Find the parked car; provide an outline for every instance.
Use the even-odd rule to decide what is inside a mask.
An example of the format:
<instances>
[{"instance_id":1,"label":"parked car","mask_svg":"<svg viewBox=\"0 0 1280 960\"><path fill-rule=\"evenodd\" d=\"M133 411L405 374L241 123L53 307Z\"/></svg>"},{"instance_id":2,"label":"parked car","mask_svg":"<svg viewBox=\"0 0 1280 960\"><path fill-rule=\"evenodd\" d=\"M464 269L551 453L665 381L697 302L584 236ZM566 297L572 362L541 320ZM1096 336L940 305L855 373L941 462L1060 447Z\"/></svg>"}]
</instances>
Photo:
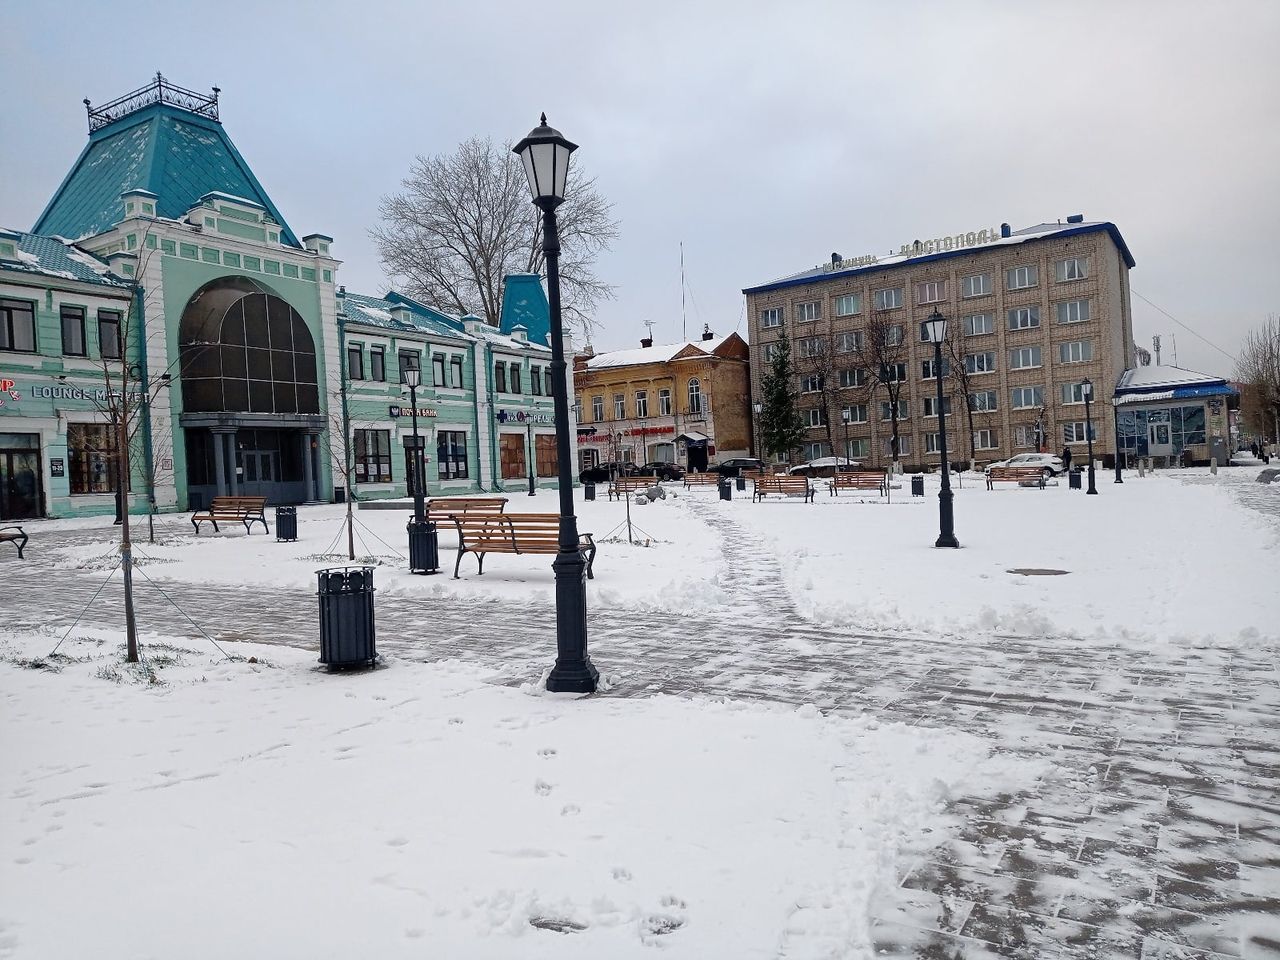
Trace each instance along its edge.
<instances>
[{"instance_id":1,"label":"parked car","mask_svg":"<svg viewBox=\"0 0 1280 960\"><path fill-rule=\"evenodd\" d=\"M1020 454L1010 458L990 464L985 468L984 472L989 472L992 467L1020 467L1041 466L1046 477L1056 476L1064 470L1064 464L1061 458L1055 455L1046 453L1029 453Z\"/></svg>"},{"instance_id":2,"label":"parked car","mask_svg":"<svg viewBox=\"0 0 1280 960\"><path fill-rule=\"evenodd\" d=\"M821 457L789 468L789 474L811 477L830 477L834 475L838 467L842 470L852 470L860 467L860 463L846 458L845 457Z\"/></svg>"},{"instance_id":3,"label":"parked car","mask_svg":"<svg viewBox=\"0 0 1280 960\"><path fill-rule=\"evenodd\" d=\"M606 483L614 476L633 476L642 472L636 464L629 462L604 462L585 469L578 475L581 483Z\"/></svg>"},{"instance_id":4,"label":"parked car","mask_svg":"<svg viewBox=\"0 0 1280 960\"><path fill-rule=\"evenodd\" d=\"M763 471L766 467L761 459L749 458L731 458L719 463L708 465L707 472L715 472L727 477L738 477L742 470L756 470Z\"/></svg>"},{"instance_id":5,"label":"parked car","mask_svg":"<svg viewBox=\"0 0 1280 960\"><path fill-rule=\"evenodd\" d=\"M639 468L640 475L652 475L661 481L683 480L686 471L680 465L673 462L650 462L643 465Z\"/></svg>"}]
</instances>

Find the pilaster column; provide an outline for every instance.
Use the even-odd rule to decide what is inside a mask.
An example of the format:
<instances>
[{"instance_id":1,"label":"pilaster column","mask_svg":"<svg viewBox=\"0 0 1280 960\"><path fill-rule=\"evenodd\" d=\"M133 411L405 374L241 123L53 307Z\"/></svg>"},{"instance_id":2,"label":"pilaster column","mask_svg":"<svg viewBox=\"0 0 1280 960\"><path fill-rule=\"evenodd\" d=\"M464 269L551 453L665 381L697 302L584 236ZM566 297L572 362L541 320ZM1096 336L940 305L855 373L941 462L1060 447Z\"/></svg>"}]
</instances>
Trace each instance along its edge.
<instances>
[{"instance_id":1,"label":"pilaster column","mask_svg":"<svg viewBox=\"0 0 1280 960\"><path fill-rule=\"evenodd\" d=\"M215 429L210 431L213 443L215 462L216 495L221 496L226 495L226 470L224 446L224 432Z\"/></svg>"},{"instance_id":2,"label":"pilaster column","mask_svg":"<svg viewBox=\"0 0 1280 960\"><path fill-rule=\"evenodd\" d=\"M317 499L315 494L312 452L312 439L314 434L304 431L301 435L303 447L302 453L303 457L305 490L303 500L305 502Z\"/></svg>"}]
</instances>

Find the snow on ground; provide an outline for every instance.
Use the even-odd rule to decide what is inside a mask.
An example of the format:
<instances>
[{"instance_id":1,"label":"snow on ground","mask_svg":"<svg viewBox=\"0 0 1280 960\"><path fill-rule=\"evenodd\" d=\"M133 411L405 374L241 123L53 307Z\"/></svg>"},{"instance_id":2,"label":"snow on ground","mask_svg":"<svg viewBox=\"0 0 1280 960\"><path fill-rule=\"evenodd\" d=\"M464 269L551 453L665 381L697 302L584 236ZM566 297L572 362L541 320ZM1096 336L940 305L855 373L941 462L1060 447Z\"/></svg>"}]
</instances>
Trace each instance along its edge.
<instances>
[{"instance_id":1,"label":"snow on ground","mask_svg":"<svg viewBox=\"0 0 1280 960\"><path fill-rule=\"evenodd\" d=\"M903 630L958 637L978 631L1135 641L1139 643L1249 643L1280 638L1280 601L1275 588L1280 522L1239 505L1228 484L1251 481L1255 471L1231 477L1223 470L1216 485L1189 485L1174 473L1129 477L1118 486L1112 474L1098 473L1099 495L1089 496L1062 483L1042 490L1001 484L989 492L980 476L966 475L961 489L953 481L955 528L962 550L937 549L939 477L926 477L926 497L911 498L907 478L889 503L861 496L830 497L823 482L813 506L777 498L761 504L733 502L731 518L763 536L782 560L789 589L804 616L861 630ZM1012 570L1065 571L1061 574L1018 574Z\"/></svg>"},{"instance_id":2,"label":"snow on ground","mask_svg":"<svg viewBox=\"0 0 1280 960\"><path fill-rule=\"evenodd\" d=\"M394 661L373 672L326 675L304 651L232 643L233 661L194 641L144 638L149 668L126 668L118 635L79 633L49 659L53 636L0 637L0 753L0 956L16 958L422 957L646 957L658 945L674 957L867 956L870 899L894 882L896 862L940 843L956 822L941 810L949 794L1031 789L1049 765L989 755L986 742L970 734L824 716L815 708L662 697L576 699L491 684L471 664Z\"/></svg>"},{"instance_id":3,"label":"snow on ground","mask_svg":"<svg viewBox=\"0 0 1280 960\"><path fill-rule=\"evenodd\" d=\"M665 500L652 505L631 505L633 542L628 541L625 503L605 500L603 486L598 500L576 504L580 531L592 533L598 545L593 580L588 581L588 603L638 609L695 610L716 606L724 596L715 581L721 555L719 535L687 512L683 488L672 484ZM155 559L146 569L151 577L206 583L241 584L249 570L255 583L314 590L316 569L346 563L345 506L299 507L297 542L276 543L272 510L266 512L273 533L267 537L258 523L248 535L242 525L222 524L218 534L206 522L197 538L186 514L158 517L160 543L148 544L145 518L134 518L134 536L140 557ZM486 558L484 575L478 576L475 556L462 558L459 580L452 578L457 552L457 535L447 522L439 525L441 575L424 577L408 574L406 567L408 510L355 510L357 557L376 557L382 564L375 577L379 594L555 601L551 556L494 554ZM109 568L115 561L115 547L101 539L89 536L82 545L64 552L63 567ZM534 498L518 493L510 496L507 512L558 512L557 492L542 490ZM109 525L101 535L114 536Z\"/></svg>"},{"instance_id":4,"label":"snow on ground","mask_svg":"<svg viewBox=\"0 0 1280 960\"><path fill-rule=\"evenodd\" d=\"M724 576L731 564L777 565L800 614L823 623L847 624L852 630L964 638L976 631L1130 641L1136 645L1273 642L1280 638L1280 602L1274 589L1276 552L1280 544L1280 507L1270 516L1242 505L1234 494L1245 484L1280 499L1280 485L1254 485L1255 468L1241 467L1219 471L1171 471L1114 484L1112 474L1098 473L1099 496L1068 489L1065 479L1043 490L1001 485L989 492L980 476L969 474L955 490L955 523L961 551L934 549L938 530L937 477L926 477L926 497L910 498L908 477L887 504L872 496L828 494L822 479L813 505L776 497L752 504L749 491L724 504L714 491L667 484L668 500L631 509L638 544L626 542L625 504L601 500L578 503L581 530L594 532L600 545L588 605L696 614L725 604ZM210 583L263 582L312 591L316 568L342 562L336 555L342 507L301 507L297 544L231 528L194 537L185 516L163 517L163 544L139 544L149 576ZM415 577L404 571L406 511L359 510L357 554L377 554L385 563L376 576L380 594L553 601L554 583L549 557L493 555L479 577L473 556L463 557L460 580L451 579L457 538L441 525L441 576ZM107 570L116 558L111 543L91 535L64 555L60 566ZM728 556L723 541L724 524L741 526L760 540L763 553ZM535 498L513 497L509 510L555 511L555 493L543 491ZM1062 573L1015 573L1011 570L1066 571Z\"/></svg>"}]
</instances>

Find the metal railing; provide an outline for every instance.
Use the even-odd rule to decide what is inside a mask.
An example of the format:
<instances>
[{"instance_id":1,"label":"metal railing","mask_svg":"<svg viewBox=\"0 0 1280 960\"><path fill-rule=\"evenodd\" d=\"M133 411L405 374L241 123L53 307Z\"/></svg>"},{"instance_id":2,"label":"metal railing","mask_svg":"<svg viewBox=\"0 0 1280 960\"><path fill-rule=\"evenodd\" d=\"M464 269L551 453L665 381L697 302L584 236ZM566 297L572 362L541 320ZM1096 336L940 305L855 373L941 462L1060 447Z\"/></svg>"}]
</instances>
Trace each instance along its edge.
<instances>
[{"instance_id":1,"label":"metal railing","mask_svg":"<svg viewBox=\"0 0 1280 960\"><path fill-rule=\"evenodd\" d=\"M87 97L83 102L87 111L90 133L148 106L158 103L168 104L215 121L219 121L218 106L219 87L213 87L211 97L178 86L165 80L158 71L153 82L97 108L93 108Z\"/></svg>"}]
</instances>

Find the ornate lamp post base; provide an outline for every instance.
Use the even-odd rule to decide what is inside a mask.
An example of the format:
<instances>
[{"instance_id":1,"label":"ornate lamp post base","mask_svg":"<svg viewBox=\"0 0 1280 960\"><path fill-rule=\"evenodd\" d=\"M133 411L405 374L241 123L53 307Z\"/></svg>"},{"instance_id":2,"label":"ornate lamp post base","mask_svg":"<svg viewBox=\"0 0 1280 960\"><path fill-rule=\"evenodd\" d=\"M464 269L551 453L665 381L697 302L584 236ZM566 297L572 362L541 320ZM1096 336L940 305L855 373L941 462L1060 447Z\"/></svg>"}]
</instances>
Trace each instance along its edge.
<instances>
[{"instance_id":1,"label":"ornate lamp post base","mask_svg":"<svg viewBox=\"0 0 1280 960\"><path fill-rule=\"evenodd\" d=\"M556 590L558 652L556 662L546 681L546 689L551 692L590 693L596 691L599 674L589 657L587 642L585 581L586 577L586 560L579 551L559 553L553 562Z\"/></svg>"}]
</instances>

